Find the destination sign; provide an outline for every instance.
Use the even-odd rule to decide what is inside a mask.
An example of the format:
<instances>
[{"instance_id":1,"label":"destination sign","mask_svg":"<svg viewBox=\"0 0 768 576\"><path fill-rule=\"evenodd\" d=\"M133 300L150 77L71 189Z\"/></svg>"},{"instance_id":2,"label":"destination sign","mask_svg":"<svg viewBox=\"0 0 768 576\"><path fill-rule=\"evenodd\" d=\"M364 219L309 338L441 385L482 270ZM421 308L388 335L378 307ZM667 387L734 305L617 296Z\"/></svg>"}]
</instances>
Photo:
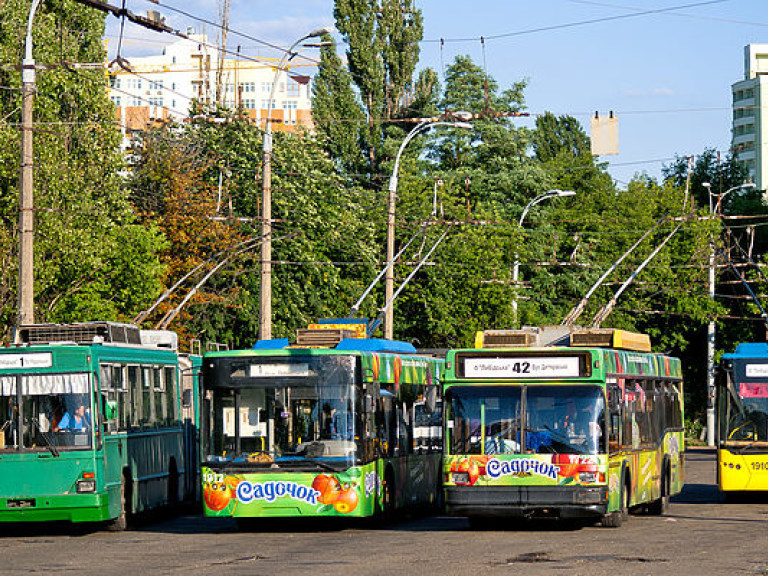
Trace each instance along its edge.
<instances>
[{"instance_id":1,"label":"destination sign","mask_svg":"<svg viewBox=\"0 0 768 576\"><path fill-rule=\"evenodd\" d=\"M23 353L21 354L4 354L0 355L0 369L13 369L36 368L47 368L52 366L52 353Z\"/></svg>"},{"instance_id":2,"label":"destination sign","mask_svg":"<svg viewBox=\"0 0 768 576\"><path fill-rule=\"evenodd\" d=\"M757 378L768 377L768 364L746 364L746 377L751 378Z\"/></svg>"},{"instance_id":3,"label":"destination sign","mask_svg":"<svg viewBox=\"0 0 768 576\"><path fill-rule=\"evenodd\" d=\"M300 377L309 375L309 365L306 363L282 363L278 364L251 364L249 367L249 375L251 378L270 377Z\"/></svg>"},{"instance_id":4,"label":"destination sign","mask_svg":"<svg viewBox=\"0 0 768 576\"><path fill-rule=\"evenodd\" d=\"M527 357L517 356L508 358L464 358L464 377L471 378L571 378L580 376L580 356L534 357Z\"/></svg>"}]
</instances>

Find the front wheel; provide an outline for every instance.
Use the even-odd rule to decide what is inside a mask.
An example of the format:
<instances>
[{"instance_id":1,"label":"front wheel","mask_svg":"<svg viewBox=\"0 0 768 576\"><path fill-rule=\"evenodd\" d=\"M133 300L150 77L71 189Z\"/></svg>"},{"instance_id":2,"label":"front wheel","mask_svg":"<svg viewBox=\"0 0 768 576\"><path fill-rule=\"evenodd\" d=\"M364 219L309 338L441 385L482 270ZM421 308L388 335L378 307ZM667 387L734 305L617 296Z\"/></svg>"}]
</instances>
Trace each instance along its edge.
<instances>
[{"instance_id":1,"label":"front wheel","mask_svg":"<svg viewBox=\"0 0 768 576\"><path fill-rule=\"evenodd\" d=\"M629 486L625 483L620 496L621 505L620 509L606 514L601 518L601 524L603 527L616 528L620 527L624 521L628 519L629 511L630 493Z\"/></svg>"}]
</instances>

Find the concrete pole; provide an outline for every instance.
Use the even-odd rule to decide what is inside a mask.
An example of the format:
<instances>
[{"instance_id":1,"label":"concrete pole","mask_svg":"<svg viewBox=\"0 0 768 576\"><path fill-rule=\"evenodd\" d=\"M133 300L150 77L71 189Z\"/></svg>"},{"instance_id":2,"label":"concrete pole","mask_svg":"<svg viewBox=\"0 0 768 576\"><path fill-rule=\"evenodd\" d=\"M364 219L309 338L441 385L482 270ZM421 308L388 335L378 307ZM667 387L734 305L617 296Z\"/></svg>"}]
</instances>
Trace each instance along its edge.
<instances>
[{"instance_id":1,"label":"concrete pole","mask_svg":"<svg viewBox=\"0 0 768 576\"><path fill-rule=\"evenodd\" d=\"M394 277L395 215L396 194L398 181L398 174L400 162L403 152L409 142L417 135L436 126L447 126L465 129L473 129L472 125L466 122L458 121L427 120L416 125L406 136L400 146L396 155L392 173L389 182L389 192L388 201L386 254L387 262L385 281L384 337L389 340L393 339L393 308L392 297L394 293Z\"/></svg>"},{"instance_id":2,"label":"concrete pole","mask_svg":"<svg viewBox=\"0 0 768 576\"><path fill-rule=\"evenodd\" d=\"M19 211L19 251L18 326L34 323L34 205L33 188L34 166L33 137L33 109L36 77L35 62L32 56L32 26L35 13L41 0L34 0L29 11L25 44L25 54L22 64L22 100L21 152Z\"/></svg>"},{"instance_id":3,"label":"concrete pole","mask_svg":"<svg viewBox=\"0 0 768 576\"><path fill-rule=\"evenodd\" d=\"M298 44L309 38L319 37L332 31L328 28L320 28L313 31L295 41L284 53L275 71L268 104L262 152L263 164L262 191L261 261L260 282L260 322L259 339L268 340L272 338L272 288L271 284L272 272L272 260L271 168L273 145L271 119L273 103L280 74L284 69L285 63L299 53L293 51Z\"/></svg>"}]
</instances>

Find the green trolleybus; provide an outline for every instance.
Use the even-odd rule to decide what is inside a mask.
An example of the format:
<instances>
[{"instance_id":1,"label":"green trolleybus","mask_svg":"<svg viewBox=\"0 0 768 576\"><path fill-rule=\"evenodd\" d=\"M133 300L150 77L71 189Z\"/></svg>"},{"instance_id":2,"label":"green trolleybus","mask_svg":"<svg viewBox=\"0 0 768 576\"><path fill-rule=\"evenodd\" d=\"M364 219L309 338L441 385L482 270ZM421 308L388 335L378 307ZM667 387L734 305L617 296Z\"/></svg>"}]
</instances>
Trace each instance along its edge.
<instances>
[{"instance_id":1,"label":"green trolleybus","mask_svg":"<svg viewBox=\"0 0 768 576\"><path fill-rule=\"evenodd\" d=\"M724 354L720 361L721 372L717 394L718 403L717 476L719 489L727 494L745 491L768 491L768 343L742 343L737 346L734 353Z\"/></svg>"},{"instance_id":2,"label":"green trolleybus","mask_svg":"<svg viewBox=\"0 0 768 576\"><path fill-rule=\"evenodd\" d=\"M187 480L184 453L184 427L181 421L180 363L174 332L142 331L134 326L102 322L67 325L33 325L20 328L21 345L0 350L0 522L38 521L107 522L112 529L125 529L127 515L179 501L191 484ZM186 358L187 373L191 373L191 362Z\"/></svg>"},{"instance_id":3,"label":"green trolleybus","mask_svg":"<svg viewBox=\"0 0 768 576\"><path fill-rule=\"evenodd\" d=\"M417 439L416 432L437 410L444 360L418 353L409 343L363 338L365 324L319 323L299 332L296 345L289 346L287 340L261 341L251 350L206 353L203 360L202 477L204 511L207 516L233 516L247 526L256 518L299 517L366 517L389 514L405 506L437 504L440 492L442 443L424 431Z\"/></svg>"},{"instance_id":4,"label":"green trolleybus","mask_svg":"<svg viewBox=\"0 0 768 576\"><path fill-rule=\"evenodd\" d=\"M473 525L481 525L486 517L599 518L605 526L620 526L631 507L642 507L651 513L662 514L670 496L682 490L684 446L681 367L678 359L651 353L648 336L619 331L543 329L518 331L488 331L478 334L477 349L448 351L444 387L444 494L447 513L469 517Z\"/></svg>"}]
</instances>

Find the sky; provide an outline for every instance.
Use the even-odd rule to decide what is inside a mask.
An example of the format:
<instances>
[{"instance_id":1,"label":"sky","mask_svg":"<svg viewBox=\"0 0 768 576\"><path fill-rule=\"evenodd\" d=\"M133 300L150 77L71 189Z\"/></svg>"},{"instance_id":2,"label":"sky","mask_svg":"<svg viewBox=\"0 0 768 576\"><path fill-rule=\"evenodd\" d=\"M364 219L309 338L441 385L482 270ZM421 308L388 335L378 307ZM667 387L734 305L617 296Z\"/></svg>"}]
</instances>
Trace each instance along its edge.
<instances>
[{"instance_id":1,"label":"sky","mask_svg":"<svg viewBox=\"0 0 768 576\"><path fill-rule=\"evenodd\" d=\"M531 125L537 114L573 115L589 133L590 116L597 112L603 117L613 111L619 122L619 155L599 157L621 188L638 172L659 179L663 165L671 163L675 157L701 154L707 148L719 149L725 157L730 146L731 114L731 84L744 78L744 47L751 43L768 43L768 0L415 0L425 19L418 68L433 67L442 79L444 70L459 55L468 55L505 89L523 78L529 83L524 95L531 118L515 120L521 125ZM280 56L269 44L286 47L315 28L334 25L332 0L231 0L228 48L256 58ZM170 27L186 32L189 26L216 38L217 28L198 19L218 22L218 3L213 0L127 0L126 7L138 15L152 9L161 11ZM120 55L127 58L160 54L162 46L175 38L146 30L126 21ZM115 56L120 26L114 16L108 16L107 29L111 57Z\"/></svg>"}]
</instances>

